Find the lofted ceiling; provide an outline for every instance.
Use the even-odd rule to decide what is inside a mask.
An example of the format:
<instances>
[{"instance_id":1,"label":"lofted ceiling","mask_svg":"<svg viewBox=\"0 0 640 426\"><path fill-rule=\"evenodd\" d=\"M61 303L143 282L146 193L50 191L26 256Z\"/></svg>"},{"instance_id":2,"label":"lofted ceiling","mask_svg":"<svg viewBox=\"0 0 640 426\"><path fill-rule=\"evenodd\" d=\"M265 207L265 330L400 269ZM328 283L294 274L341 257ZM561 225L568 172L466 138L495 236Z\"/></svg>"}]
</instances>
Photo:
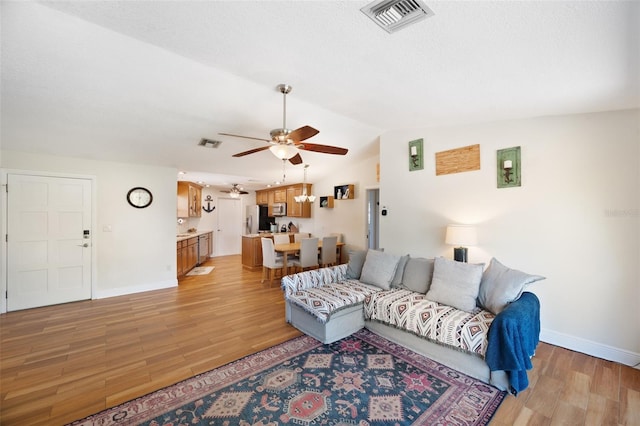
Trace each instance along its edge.
<instances>
[{"instance_id":1,"label":"lofted ceiling","mask_svg":"<svg viewBox=\"0 0 640 426\"><path fill-rule=\"evenodd\" d=\"M309 125L321 131L308 142L349 148L346 157L302 152L311 182L365 157L377 154L379 134L392 130L632 108L640 107L640 1L426 1L435 15L392 34L384 32L359 10L369 2L353 1L1 1L1 89L2 149L175 167L188 172L185 178L223 186L237 183L254 190L283 177L282 163L268 151L236 159L231 154L262 146L264 142L221 136L220 131L268 139L269 131L282 126L282 96L275 87L283 82L294 86L287 100L287 128ZM285 171L288 182L302 181L303 167L286 165ZM201 137L223 141L218 149L198 147Z\"/></svg>"}]
</instances>

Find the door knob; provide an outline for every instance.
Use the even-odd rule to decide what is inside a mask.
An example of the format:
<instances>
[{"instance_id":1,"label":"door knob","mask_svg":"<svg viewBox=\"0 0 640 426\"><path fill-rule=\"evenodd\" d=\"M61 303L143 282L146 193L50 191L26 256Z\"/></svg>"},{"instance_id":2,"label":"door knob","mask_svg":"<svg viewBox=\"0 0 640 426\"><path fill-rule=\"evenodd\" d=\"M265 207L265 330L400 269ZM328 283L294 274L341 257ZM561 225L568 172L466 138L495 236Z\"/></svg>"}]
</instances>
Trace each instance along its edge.
<instances>
[{"instance_id":1,"label":"door knob","mask_svg":"<svg viewBox=\"0 0 640 426\"><path fill-rule=\"evenodd\" d=\"M89 246L89 244L87 243L85 243L81 245L76 245L79 247L85 247L85 248Z\"/></svg>"}]
</instances>

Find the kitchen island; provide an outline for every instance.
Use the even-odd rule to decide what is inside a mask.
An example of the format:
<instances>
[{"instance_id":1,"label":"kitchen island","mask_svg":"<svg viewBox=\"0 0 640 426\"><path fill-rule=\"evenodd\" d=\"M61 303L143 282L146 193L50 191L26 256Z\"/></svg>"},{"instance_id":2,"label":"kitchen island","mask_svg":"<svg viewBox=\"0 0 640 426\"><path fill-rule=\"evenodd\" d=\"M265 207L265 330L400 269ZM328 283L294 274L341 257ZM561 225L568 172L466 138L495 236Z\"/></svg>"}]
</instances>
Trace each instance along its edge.
<instances>
[{"instance_id":1,"label":"kitchen island","mask_svg":"<svg viewBox=\"0 0 640 426\"><path fill-rule=\"evenodd\" d=\"M273 238L273 233L267 232L263 233L242 235L242 262L243 268L254 270L262 269L262 252L261 239L262 237ZM285 234L289 235L290 242L293 242L294 237L294 233L288 232L278 234Z\"/></svg>"}]
</instances>

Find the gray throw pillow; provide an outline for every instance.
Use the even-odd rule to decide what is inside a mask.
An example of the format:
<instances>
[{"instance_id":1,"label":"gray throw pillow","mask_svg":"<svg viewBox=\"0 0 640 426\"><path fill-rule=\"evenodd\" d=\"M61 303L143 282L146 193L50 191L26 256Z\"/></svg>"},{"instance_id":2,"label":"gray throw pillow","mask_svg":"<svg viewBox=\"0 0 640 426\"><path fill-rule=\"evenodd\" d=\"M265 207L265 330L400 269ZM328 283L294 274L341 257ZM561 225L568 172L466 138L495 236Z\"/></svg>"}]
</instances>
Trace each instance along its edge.
<instances>
[{"instance_id":1,"label":"gray throw pillow","mask_svg":"<svg viewBox=\"0 0 640 426\"><path fill-rule=\"evenodd\" d=\"M427 299L454 307L467 312L472 312L476 307L476 300L478 296L479 288L483 273L484 264L472 264L450 260L441 257L437 257L434 263L434 271L431 286L426 295Z\"/></svg>"},{"instance_id":2,"label":"gray throw pillow","mask_svg":"<svg viewBox=\"0 0 640 426\"><path fill-rule=\"evenodd\" d=\"M506 308L508 304L516 300L520 297L526 286L534 282L545 279L543 276L533 275L527 274L518 270L508 268L502 264L497 259L492 258L488 268L484 273L481 282L478 297L478 301L480 306L496 315Z\"/></svg>"},{"instance_id":3,"label":"gray throw pillow","mask_svg":"<svg viewBox=\"0 0 640 426\"><path fill-rule=\"evenodd\" d=\"M406 265L411 255L407 255L400 257L396 270L394 277L391 283L391 287L402 287L403 277Z\"/></svg>"},{"instance_id":4,"label":"gray throw pillow","mask_svg":"<svg viewBox=\"0 0 640 426\"><path fill-rule=\"evenodd\" d=\"M418 258L410 258L405 267L401 287L420 293L424 294L428 291L432 281L434 266L434 259Z\"/></svg>"},{"instance_id":5,"label":"gray throw pillow","mask_svg":"<svg viewBox=\"0 0 640 426\"><path fill-rule=\"evenodd\" d=\"M362 268L362 272L359 280L363 283L376 286L386 290L390 289L390 285L394 277L400 258L400 256L393 255L375 250L368 250L364 264Z\"/></svg>"},{"instance_id":6,"label":"gray throw pillow","mask_svg":"<svg viewBox=\"0 0 640 426\"><path fill-rule=\"evenodd\" d=\"M347 279L359 279L361 275L362 268L364 264L367 252L366 250L353 250L349 252L349 260L347 268L345 275Z\"/></svg>"}]
</instances>

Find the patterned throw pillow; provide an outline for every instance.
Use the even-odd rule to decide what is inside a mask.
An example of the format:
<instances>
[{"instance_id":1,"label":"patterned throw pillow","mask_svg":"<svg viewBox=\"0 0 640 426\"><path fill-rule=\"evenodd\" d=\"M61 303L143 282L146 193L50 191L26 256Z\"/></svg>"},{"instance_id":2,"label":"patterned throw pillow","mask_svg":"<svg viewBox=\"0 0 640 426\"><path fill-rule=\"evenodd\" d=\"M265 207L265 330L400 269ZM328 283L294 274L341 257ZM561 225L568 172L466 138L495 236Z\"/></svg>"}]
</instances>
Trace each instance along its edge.
<instances>
[{"instance_id":1,"label":"patterned throw pillow","mask_svg":"<svg viewBox=\"0 0 640 426\"><path fill-rule=\"evenodd\" d=\"M468 312L472 312L476 307L476 300L478 296L479 288L483 273L484 264L472 264L450 260L441 257L435 258L433 278L430 289L426 294L427 299L459 309Z\"/></svg>"},{"instance_id":2,"label":"patterned throw pillow","mask_svg":"<svg viewBox=\"0 0 640 426\"><path fill-rule=\"evenodd\" d=\"M496 315L506 308L508 304L516 300L520 297L526 286L534 282L545 279L545 277L534 275L530 275L520 271L506 267L493 257L489 266L483 275L480 285L478 297L478 302L482 307Z\"/></svg>"}]
</instances>

